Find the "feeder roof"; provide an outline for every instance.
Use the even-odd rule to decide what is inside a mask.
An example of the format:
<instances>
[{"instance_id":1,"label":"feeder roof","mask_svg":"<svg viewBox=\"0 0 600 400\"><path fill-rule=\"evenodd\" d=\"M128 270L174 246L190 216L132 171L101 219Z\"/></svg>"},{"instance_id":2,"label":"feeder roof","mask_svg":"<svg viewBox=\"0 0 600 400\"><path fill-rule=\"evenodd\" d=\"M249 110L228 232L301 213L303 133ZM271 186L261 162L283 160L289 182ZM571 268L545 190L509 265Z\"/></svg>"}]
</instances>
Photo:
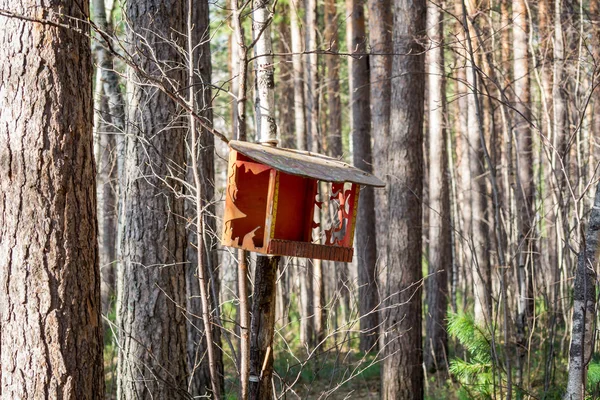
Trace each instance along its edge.
<instances>
[{"instance_id":1,"label":"feeder roof","mask_svg":"<svg viewBox=\"0 0 600 400\"><path fill-rule=\"evenodd\" d=\"M233 149L255 161L289 174L312 178L322 181L333 182L350 182L358 184L379 187L385 187L385 183L375 176L336 159L319 154L292 149L272 147L271 146L247 142L231 140L228 145Z\"/></svg>"}]
</instances>

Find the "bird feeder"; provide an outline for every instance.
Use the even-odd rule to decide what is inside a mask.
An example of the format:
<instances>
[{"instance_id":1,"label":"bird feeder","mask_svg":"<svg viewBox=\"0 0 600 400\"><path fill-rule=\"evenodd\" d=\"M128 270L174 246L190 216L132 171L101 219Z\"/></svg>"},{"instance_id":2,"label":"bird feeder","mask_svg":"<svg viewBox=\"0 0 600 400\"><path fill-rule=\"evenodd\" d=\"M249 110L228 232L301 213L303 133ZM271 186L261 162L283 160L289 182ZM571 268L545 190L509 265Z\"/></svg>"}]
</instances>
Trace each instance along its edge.
<instances>
[{"instance_id":1,"label":"bird feeder","mask_svg":"<svg viewBox=\"0 0 600 400\"><path fill-rule=\"evenodd\" d=\"M313 153L239 141L229 141L230 146L222 244L226 246L244 249L249 251L266 254L350 262L353 256L353 241L360 189L360 185L379 187L386 186L379 178L333 158ZM325 208L329 211L330 227L323 226L318 217L320 210Z\"/></svg>"}]
</instances>

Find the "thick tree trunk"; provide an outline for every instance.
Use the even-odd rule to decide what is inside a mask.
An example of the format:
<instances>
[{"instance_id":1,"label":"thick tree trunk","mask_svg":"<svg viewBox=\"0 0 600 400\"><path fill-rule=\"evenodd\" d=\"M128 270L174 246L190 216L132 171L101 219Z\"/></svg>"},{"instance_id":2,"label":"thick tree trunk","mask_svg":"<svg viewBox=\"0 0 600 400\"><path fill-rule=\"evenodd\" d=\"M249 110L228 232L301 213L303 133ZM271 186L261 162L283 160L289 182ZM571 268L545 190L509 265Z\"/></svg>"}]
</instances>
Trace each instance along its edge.
<instances>
[{"instance_id":1,"label":"thick tree trunk","mask_svg":"<svg viewBox=\"0 0 600 400\"><path fill-rule=\"evenodd\" d=\"M118 299L119 355L117 397L122 398L175 398L187 395L187 348L186 321L181 308L186 306L185 283L185 260L186 242L185 221L178 217L185 212L180 183L169 178L186 179L181 169L185 162L185 130L177 126L178 107L163 93L151 87L137 85L130 88L128 133L123 208L123 227L121 249L123 271L119 275ZM129 19L131 52L136 54L135 61L144 73L156 76L159 72L154 61L143 55L153 54L159 63L184 62L177 48L157 38L171 38L173 30L183 32L185 28L184 3L149 0L127 3L126 15ZM186 85L185 74L181 68L168 71L168 79L182 87ZM144 83L144 77L130 69L133 80Z\"/></svg>"},{"instance_id":2,"label":"thick tree trunk","mask_svg":"<svg viewBox=\"0 0 600 400\"><path fill-rule=\"evenodd\" d=\"M422 144L423 140L424 78L424 57L421 41L425 31L426 5L424 1L394 0L394 59L392 69L392 101L389 148L395 150L388 156L388 236L395 239L387 243L387 276L385 310L382 314L384 331L383 348L382 388L381 395L383 399L423 399L423 386L421 315L421 284L422 274L421 255L422 233L421 207L423 166Z\"/></svg>"},{"instance_id":3,"label":"thick tree trunk","mask_svg":"<svg viewBox=\"0 0 600 400\"><path fill-rule=\"evenodd\" d=\"M0 325L0 396L7 399L42 398L103 399L104 393L100 283L98 261L95 176L92 130L93 117L91 52L87 26L73 23L73 30L12 18L0 17L0 154ZM89 16L88 4L65 0L58 5L50 2L1 0L0 8L35 19L44 14L54 23L70 24L72 20L87 20Z\"/></svg>"},{"instance_id":4,"label":"thick tree trunk","mask_svg":"<svg viewBox=\"0 0 600 400\"><path fill-rule=\"evenodd\" d=\"M376 282L376 274L377 252L374 198L374 191L372 187L366 187L361 190L359 207L356 225L356 251L358 272L360 331L360 350L364 352L377 351L379 318L377 308L379 301L378 288ZM350 88L351 116L351 127L353 143L353 161L356 168L372 173L371 129L371 118L369 96L369 58L365 55L349 58ZM347 44L349 53L367 53L366 41L364 6L363 0L346 0L347 24Z\"/></svg>"},{"instance_id":5,"label":"thick tree trunk","mask_svg":"<svg viewBox=\"0 0 600 400\"><path fill-rule=\"evenodd\" d=\"M373 54L369 59L370 82L371 122L371 135L373 139L373 166L375 174L383 177L387 170L387 151L389 143L391 84L391 72L393 45L392 41L393 15L391 11L391 0L368 0L368 12L369 44ZM386 265L387 228L386 230L387 212L386 202L387 188L375 190L376 218L376 237L378 253L378 263L381 267Z\"/></svg>"},{"instance_id":6,"label":"thick tree trunk","mask_svg":"<svg viewBox=\"0 0 600 400\"><path fill-rule=\"evenodd\" d=\"M429 276L427 280L427 295L426 334L424 360L428 371L446 371L448 358L448 342L446 317L448 305L448 278L452 263L449 186L448 161L446 140L445 115L445 90L443 48L443 32L442 13L438 6L428 2L427 12L428 36L432 39L431 47L427 54L428 84L429 170Z\"/></svg>"},{"instance_id":7,"label":"thick tree trunk","mask_svg":"<svg viewBox=\"0 0 600 400\"><path fill-rule=\"evenodd\" d=\"M576 270L573 295L574 302L573 307L571 339L569 359L569 372L566 391L564 396L564 400L580 400L585 398L585 393L588 365L591 360L595 340L596 294L596 276L595 267L598 263L598 250L600 239L600 185L597 186L594 203L590 215L585 240L580 250Z\"/></svg>"},{"instance_id":8,"label":"thick tree trunk","mask_svg":"<svg viewBox=\"0 0 600 400\"><path fill-rule=\"evenodd\" d=\"M224 393L224 378L220 323L214 323L219 313L219 305L220 282L215 238L217 233L214 199L214 136L202 128L198 134L194 117L190 117L190 130L196 131L197 147L192 144L194 140L192 131L189 138L191 153L187 154L187 165L186 180L200 192L200 206L196 201L186 202L186 214L191 221L196 221L188 231L186 272L187 318L187 339L188 367L190 374L188 387L191 395L200 396L214 392L213 386L219 394ZM189 39L188 53L192 53L191 61L193 70L188 72L188 81L195 111L203 117L207 123L212 123L212 97L210 87L202 83L211 81L211 68L209 18L209 3L204 0L197 1L188 0L188 25ZM204 283L207 293L208 308L210 313L209 321L204 321L203 312L201 284L199 268L203 268ZM202 208L202 238L198 241L198 207ZM210 336L212 356L213 360L209 359L208 336ZM210 335L207 334L206 323L211 323ZM193 154L195 154L197 171L194 170ZM200 179L197 188L195 171ZM211 373L211 361L214 367Z\"/></svg>"}]
</instances>

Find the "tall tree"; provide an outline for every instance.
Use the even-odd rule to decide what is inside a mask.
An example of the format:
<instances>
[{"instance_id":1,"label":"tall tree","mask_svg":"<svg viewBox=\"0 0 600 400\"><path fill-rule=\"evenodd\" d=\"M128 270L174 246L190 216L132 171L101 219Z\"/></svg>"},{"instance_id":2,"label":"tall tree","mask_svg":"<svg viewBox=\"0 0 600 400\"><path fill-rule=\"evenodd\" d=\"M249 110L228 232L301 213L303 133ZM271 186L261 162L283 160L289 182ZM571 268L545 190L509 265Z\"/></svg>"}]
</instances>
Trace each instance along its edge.
<instances>
[{"instance_id":1,"label":"tall tree","mask_svg":"<svg viewBox=\"0 0 600 400\"><path fill-rule=\"evenodd\" d=\"M428 87L429 171L429 255L428 259L429 273L426 289L428 311L426 315L426 333L424 357L425 364L430 371L445 371L448 358L447 344L446 317L448 306L448 278L452 261L448 162L445 121L445 88L443 50L443 25L442 12L437 4L427 3L427 33L431 41L431 47L427 53Z\"/></svg>"},{"instance_id":2,"label":"tall tree","mask_svg":"<svg viewBox=\"0 0 600 400\"><path fill-rule=\"evenodd\" d=\"M595 268L598 264L598 252L600 240L600 185L597 186L593 208L590 214L589 221L585 238L579 253L576 270L573 294L573 306L571 340L569 355L569 370L567 386L564 396L564 400L581 400L586 398L585 393L588 367L594 347L596 331L596 272Z\"/></svg>"},{"instance_id":3,"label":"tall tree","mask_svg":"<svg viewBox=\"0 0 600 400\"><path fill-rule=\"evenodd\" d=\"M394 12L392 84L389 149L387 176L388 198L388 235L393 239L387 242L387 273L384 308L382 313L384 361L381 376L382 388L381 395L383 399L418 399L423 397L423 386L421 316L421 284L422 274L421 255L422 233L421 207L423 168L423 155L422 151L423 135L424 91L424 57L421 42L425 31L426 1L394 0Z\"/></svg>"},{"instance_id":4,"label":"tall tree","mask_svg":"<svg viewBox=\"0 0 600 400\"><path fill-rule=\"evenodd\" d=\"M373 139L373 168L375 173L382 176L386 173L387 151L389 141L390 113L391 85L391 71L392 59L391 54L393 50L392 35L393 15L390 11L392 5L391 0L368 0L368 19L369 41L372 54L369 59L370 84L371 122L371 135ZM387 236L385 220L387 222L387 207L383 206L386 199L386 189L378 189L375 194L377 206L375 210L376 214L376 238L378 251L379 265L386 265L386 256Z\"/></svg>"},{"instance_id":5,"label":"tall tree","mask_svg":"<svg viewBox=\"0 0 600 400\"><path fill-rule=\"evenodd\" d=\"M326 0L324 9L325 15L325 40L324 45L334 54L325 56L327 75L327 100L328 122L329 127L327 137L327 152L330 157L338 158L342 156L342 116L340 92L340 79L339 75L340 65L340 57L336 54L339 50L339 29L337 9L335 0Z\"/></svg>"},{"instance_id":6,"label":"tall tree","mask_svg":"<svg viewBox=\"0 0 600 400\"><path fill-rule=\"evenodd\" d=\"M527 4L525 0L513 0L513 26L514 84L514 136L516 140L516 158L515 169L517 173L517 178L515 191L518 208L518 255L517 259L518 307L518 313L516 322L517 332L517 384L522 385L523 364L527 346L526 341L526 330L528 318L531 312L529 305L533 295L529 289L531 283L533 268L534 242L533 221L534 191L532 138L530 124L531 113L530 104L529 35Z\"/></svg>"},{"instance_id":7,"label":"tall tree","mask_svg":"<svg viewBox=\"0 0 600 400\"><path fill-rule=\"evenodd\" d=\"M480 85L475 50L478 46L472 44L476 37L476 32L472 22L472 17L479 11L472 2L468 2L468 10L463 0L463 28L466 34L466 79L469 89L467 105L467 133L469 180L470 202L470 214L471 230L468 238L474 297L474 309L475 319L479 322L486 322L486 318L491 317L491 306L490 265L488 248L489 244L486 217L487 206L486 201L486 183L483 143L484 137L484 126L482 117L479 90Z\"/></svg>"},{"instance_id":8,"label":"tall tree","mask_svg":"<svg viewBox=\"0 0 600 400\"><path fill-rule=\"evenodd\" d=\"M187 345L186 322L182 309L186 305L185 282L185 267L186 237L182 191L180 182L186 178L183 169L186 160L185 143L185 131L177 121L178 107L165 93L151 86L146 76L169 83L175 91L186 85L184 68L165 68L166 65L183 65L183 58L179 48L185 48L186 42L179 43L174 32L185 32L185 4L179 1L163 0L127 2L125 13L128 18L130 51L137 68L130 68L128 74L136 84L129 90L129 119L125 169L125 181L122 217L121 249L122 271L119 275L118 294L119 359L117 377L117 397L122 398L167 398L187 394Z\"/></svg>"},{"instance_id":9,"label":"tall tree","mask_svg":"<svg viewBox=\"0 0 600 400\"><path fill-rule=\"evenodd\" d=\"M216 224L214 198L214 136L205 129L198 129L194 115L189 115L189 135L190 151L187 155L187 180L193 188L191 196L193 200L186 203L186 214L191 221L195 221L188 232L186 274L188 368L190 373L190 382L188 386L193 397L212 393L216 399L224 390L223 353L221 349L221 334L218 322L220 282L215 240ZM187 7L188 100L190 107L202 117L206 123L211 124L213 118L211 89L207 82L211 82L211 65L209 19L209 3L205 0L196 1L188 0Z\"/></svg>"},{"instance_id":10,"label":"tall tree","mask_svg":"<svg viewBox=\"0 0 600 400\"><path fill-rule=\"evenodd\" d=\"M273 342L276 306L276 284L277 272L281 257L275 256L258 255L256 261L250 330L250 352L249 399L256 400L265 400L273 398L272 383L274 352ZM253 36L257 39L255 47L255 107L256 129L258 141L265 146L277 146L277 126L275 122L274 69L273 62L271 32L271 25L273 13L273 3L268 0L253 0Z\"/></svg>"},{"instance_id":11,"label":"tall tree","mask_svg":"<svg viewBox=\"0 0 600 400\"><path fill-rule=\"evenodd\" d=\"M111 299L115 293L115 269L117 258L118 182L119 174L118 168L120 164L117 153L117 137L123 133L123 112L122 97L118 87L119 80L113 64L113 55L102 34L96 33L97 37L95 42L94 51L97 62L95 93L95 148L97 169L98 223L99 258L100 262L102 311L103 315L108 315ZM103 33L109 34L113 31L110 19L106 12L104 0L93 0L93 21ZM119 104L110 104L115 102Z\"/></svg>"},{"instance_id":12,"label":"tall tree","mask_svg":"<svg viewBox=\"0 0 600 400\"><path fill-rule=\"evenodd\" d=\"M292 0L291 4L292 8L291 23L291 36L293 56L294 80L294 104L296 143L296 147L301 150L309 150L309 143L308 138L310 130L308 129L307 116L311 116L307 105L309 96L308 85L305 79L308 73L305 69L302 54L303 50L301 30L302 14L303 9L301 0ZM312 263L305 259L299 260L299 267L301 278L299 281L300 285L300 342L304 345L312 346L314 331L314 316L312 304L313 294L313 284Z\"/></svg>"},{"instance_id":13,"label":"tall tree","mask_svg":"<svg viewBox=\"0 0 600 400\"><path fill-rule=\"evenodd\" d=\"M104 397L100 287L98 260L95 177L92 131L93 116L91 51L87 25L75 22L90 19L88 3L68 0L59 2L21 0L17 1L1 0L0 7L4 12L0 19L0 161L0 343L0 397L5 398L70 398L100 399ZM42 15L46 15L50 23L32 22ZM29 19L7 17L12 12Z\"/></svg>"},{"instance_id":14,"label":"tall tree","mask_svg":"<svg viewBox=\"0 0 600 400\"><path fill-rule=\"evenodd\" d=\"M350 88L351 116L351 125L353 145L353 161L356 168L372 173L371 127L371 119L369 95L369 59L367 55L367 41L365 25L364 0L346 0L347 20L347 38L348 52L359 54L349 58ZM360 350L366 352L376 350L378 339L377 331L379 319L377 308L379 301L378 288L376 282L377 247L376 238L375 209L374 191L372 187L364 187L360 194L360 203L356 225L356 239L359 293L360 335Z\"/></svg>"}]
</instances>

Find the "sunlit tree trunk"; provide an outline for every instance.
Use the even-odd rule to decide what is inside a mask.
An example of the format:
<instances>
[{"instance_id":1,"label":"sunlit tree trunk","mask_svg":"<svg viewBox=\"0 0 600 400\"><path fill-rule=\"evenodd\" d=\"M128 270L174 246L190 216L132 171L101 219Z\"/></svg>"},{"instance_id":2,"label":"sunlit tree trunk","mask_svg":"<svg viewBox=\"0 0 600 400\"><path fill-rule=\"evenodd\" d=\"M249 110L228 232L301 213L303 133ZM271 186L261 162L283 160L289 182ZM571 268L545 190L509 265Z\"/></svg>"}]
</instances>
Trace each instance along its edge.
<instances>
[{"instance_id":1,"label":"sunlit tree trunk","mask_svg":"<svg viewBox=\"0 0 600 400\"><path fill-rule=\"evenodd\" d=\"M129 90L129 117L123 206L121 244L122 272L119 276L117 305L118 309L119 359L117 375L117 398L163 398L181 396L187 393L187 345L186 322L182 307L186 306L185 277L186 232L184 219L177 216L184 215L184 202L179 192L183 189L177 179L186 179L182 169L186 160L184 129L174 120L179 109L167 95L151 87L144 87L144 73L158 76L155 61L144 56L151 52L160 63L183 62L180 51L170 43L158 38L173 38L173 30L183 32L185 28L185 3L177 1L147 0L127 3L126 11L130 29L128 37L134 59L142 73L130 67L128 74L132 81L140 82ZM182 87L186 86L184 67L166 72L169 79ZM178 43L185 48L186 42Z\"/></svg>"},{"instance_id":2,"label":"sunlit tree trunk","mask_svg":"<svg viewBox=\"0 0 600 400\"><path fill-rule=\"evenodd\" d=\"M518 297L517 306L518 312L516 324L517 330L517 385L521 385L523 381L523 364L525 360L527 345L526 329L532 310L529 306L533 295L529 289L532 277L534 249L533 212L534 191L533 172L533 155L530 123L531 115L530 105L529 36L529 27L527 6L525 0L513 0L513 49L514 81L513 85L514 95L514 137L516 141L516 152L515 167L517 178L515 190L517 203L518 226L517 271Z\"/></svg>"},{"instance_id":3,"label":"sunlit tree trunk","mask_svg":"<svg viewBox=\"0 0 600 400\"><path fill-rule=\"evenodd\" d=\"M198 211L196 201L186 201L186 214L189 220L194 222L188 228L188 238L186 252L187 345L189 377L188 389L193 396L200 396L212 393L214 383L219 394L224 392L224 378L220 323L218 323L220 282L215 238L217 234L214 199L214 136L205 130L197 128L194 118L190 115L189 120L190 130L195 129L198 141L196 148L193 147L192 132L188 132L187 140L190 145L187 155L187 163L186 180L195 188L190 195L193 199L200 197L202 211L202 222L197 221ZM211 66L209 20L209 3L204 0L188 0L188 58L192 46L191 57L193 71L188 71L188 92L191 87L191 104L204 121L211 124L213 117L211 88L203 83L211 81ZM202 293L200 289L199 268L203 268L210 313L209 321L203 321ZM208 350L206 323L210 323L212 328L210 333L213 368L212 374ZM195 155L201 187L196 187L193 159ZM198 240L197 223L201 223L202 240ZM195 196L195 190L200 190L200 196ZM215 382L212 381L211 375L215 375Z\"/></svg>"},{"instance_id":4,"label":"sunlit tree trunk","mask_svg":"<svg viewBox=\"0 0 600 400\"><path fill-rule=\"evenodd\" d=\"M566 391L563 398L567 400L580 400L586 398L585 394L588 365L591 360L595 340L596 296L596 276L595 267L598 263L598 248L600 240L600 185L597 186L594 203L590 215L585 240L581 247L578 259L573 292L573 306L571 340L569 355L569 371Z\"/></svg>"},{"instance_id":5,"label":"sunlit tree trunk","mask_svg":"<svg viewBox=\"0 0 600 400\"><path fill-rule=\"evenodd\" d=\"M365 25L364 4L363 0L346 0L347 23L347 36L348 52L364 54L349 58L351 116L351 125L353 149L353 162L356 167L368 172L372 172L371 131L371 120L369 94L369 59L367 55ZM361 190L360 199L360 205L357 218L355 239L358 273L358 280L360 328L360 348L362 352L376 351L378 339L377 332L379 319L377 309L379 300L376 278L377 246L376 240L374 198L374 191L372 187L366 187Z\"/></svg>"},{"instance_id":6,"label":"sunlit tree trunk","mask_svg":"<svg viewBox=\"0 0 600 400\"><path fill-rule=\"evenodd\" d=\"M468 239L473 283L474 299L474 312L476 321L483 322L492 322L485 318L491 317L491 299L489 249L489 231L486 220L486 189L482 142L483 128L480 112L481 106L478 90L479 83L477 70L478 66L474 65L475 55L470 53L475 50L467 47L466 78L469 89L467 105L467 122L468 162L470 174L469 186L471 205L471 231ZM470 23L462 29L469 29L471 33L465 41L475 40L476 34ZM470 8L467 12L472 15L478 11ZM476 44L472 44L473 48L477 48Z\"/></svg>"},{"instance_id":7,"label":"sunlit tree trunk","mask_svg":"<svg viewBox=\"0 0 600 400\"><path fill-rule=\"evenodd\" d=\"M421 283L422 274L421 255L422 233L421 207L423 168L423 155L422 151L423 135L424 85L425 77L423 48L420 43L425 32L426 4L423 0L418 1L394 0L394 31L393 35L394 53L392 68L392 87L389 148L394 150L388 156L388 236L393 239L387 242L386 299L383 306L388 307L382 312L383 336L383 362L381 376L381 399L423 399L422 337L421 330ZM413 54L410 58L404 55Z\"/></svg>"},{"instance_id":8,"label":"sunlit tree trunk","mask_svg":"<svg viewBox=\"0 0 600 400\"><path fill-rule=\"evenodd\" d=\"M448 161L446 141L445 112L445 90L443 48L443 32L442 13L438 6L428 2L427 11L427 32L432 41L430 49L427 54L428 84L429 167L429 276L426 288L428 312L426 316L426 333L424 357L426 368L431 371L445 371L447 367L448 353L448 339L446 329L446 317L448 305L448 278L452 264L449 186Z\"/></svg>"},{"instance_id":9,"label":"sunlit tree trunk","mask_svg":"<svg viewBox=\"0 0 600 400\"><path fill-rule=\"evenodd\" d=\"M277 272L281 257L275 256L258 255L256 263L254 278L250 332L250 357L249 364L250 370L248 390L250 400L269 400L273 398L272 385L274 350L273 346L276 304L276 286ZM254 50L256 58L254 62L255 74L255 107L256 129L258 141L265 146L277 146L277 126L275 122L275 96L274 89L275 85L271 35L272 11L273 3L268 0L254 0L252 16L253 22L253 35L257 40Z\"/></svg>"},{"instance_id":10,"label":"sunlit tree trunk","mask_svg":"<svg viewBox=\"0 0 600 400\"><path fill-rule=\"evenodd\" d=\"M368 17L369 45L373 54L369 58L370 85L371 121L371 135L373 139L373 168L376 175L383 177L386 172L387 164L387 153L389 142L391 83L391 71L392 59L391 54L393 50L392 36L393 14L391 10L391 0L367 0L368 6ZM375 190L376 233L378 265L382 266L386 265L386 258L387 234L384 221L387 221L386 188Z\"/></svg>"},{"instance_id":11,"label":"sunlit tree trunk","mask_svg":"<svg viewBox=\"0 0 600 400\"><path fill-rule=\"evenodd\" d=\"M0 396L4 399L104 399L103 350L97 232L95 174L92 129L93 118L92 87L93 73L88 25L75 22L90 19L88 3L67 0L59 2L16 0L1 0L0 9L34 19L46 16L52 23L69 25L65 28L0 15L0 184Z\"/></svg>"},{"instance_id":12,"label":"sunlit tree trunk","mask_svg":"<svg viewBox=\"0 0 600 400\"><path fill-rule=\"evenodd\" d=\"M95 93L95 105L96 115L95 120L96 156L98 184L97 188L98 198L99 252L101 279L101 287L102 309L103 315L108 315L115 292L115 279L117 263L118 232L118 223L117 219L118 209L119 180L123 159L124 108L122 96L119 86L119 78L117 73L114 69L113 55L103 35L96 33L96 38L93 49L97 63ZM105 34L112 34L112 24L106 12L104 0L93 0L93 6L94 14L93 21Z\"/></svg>"}]
</instances>

